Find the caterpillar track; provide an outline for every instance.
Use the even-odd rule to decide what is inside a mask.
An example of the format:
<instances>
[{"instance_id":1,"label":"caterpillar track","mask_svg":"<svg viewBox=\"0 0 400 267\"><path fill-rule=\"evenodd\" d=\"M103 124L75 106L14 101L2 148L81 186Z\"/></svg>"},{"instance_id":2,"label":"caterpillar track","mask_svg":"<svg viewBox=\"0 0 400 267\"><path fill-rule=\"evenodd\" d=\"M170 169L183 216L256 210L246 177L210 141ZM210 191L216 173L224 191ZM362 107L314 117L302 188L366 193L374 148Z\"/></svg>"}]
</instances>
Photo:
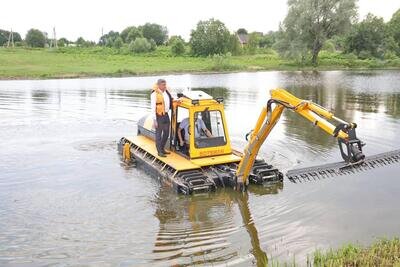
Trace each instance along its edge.
<instances>
[{"instance_id":1,"label":"caterpillar track","mask_svg":"<svg viewBox=\"0 0 400 267\"><path fill-rule=\"evenodd\" d=\"M128 146L130 155L128 163L138 167L156 176L160 181L169 185L178 193L188 195L215 191L219 187L235 187L235 173L238 165L237 163L223 164L212 166L206 166L201 168L185 170L180 171L175 169L130 141L128 138L122 138L117 147L119 154L123 157L124 146ZM255 184L274 183L283 182L283 174L271 165L267 164L264 160L258 160L252 169L250 181Z\"/></svg>"}]
</instances>

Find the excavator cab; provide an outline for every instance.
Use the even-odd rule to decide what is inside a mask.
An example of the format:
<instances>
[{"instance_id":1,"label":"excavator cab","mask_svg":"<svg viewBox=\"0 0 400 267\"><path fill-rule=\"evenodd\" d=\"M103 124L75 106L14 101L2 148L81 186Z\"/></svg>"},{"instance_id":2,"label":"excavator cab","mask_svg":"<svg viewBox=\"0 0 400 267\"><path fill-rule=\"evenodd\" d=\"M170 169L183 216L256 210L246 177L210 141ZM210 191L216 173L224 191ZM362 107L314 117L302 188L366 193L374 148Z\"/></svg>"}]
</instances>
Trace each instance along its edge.
<instances>
[{"instance_id":1,"label":"excavator cab","mask_svg":"<svg viewBox=\"0 0 400 267\"><path fill-rule=\"evenodd\" d=\"M232 150L226 123L222 98L213 99L213 97L202 91L189 91L177 95L181 101L173 108L171 124L171 148L179 153L182 149L179 144L178 131L181 131L182 136L189 149L185 155L191 159L231 154Z\"/></svg>"}]
</instances>

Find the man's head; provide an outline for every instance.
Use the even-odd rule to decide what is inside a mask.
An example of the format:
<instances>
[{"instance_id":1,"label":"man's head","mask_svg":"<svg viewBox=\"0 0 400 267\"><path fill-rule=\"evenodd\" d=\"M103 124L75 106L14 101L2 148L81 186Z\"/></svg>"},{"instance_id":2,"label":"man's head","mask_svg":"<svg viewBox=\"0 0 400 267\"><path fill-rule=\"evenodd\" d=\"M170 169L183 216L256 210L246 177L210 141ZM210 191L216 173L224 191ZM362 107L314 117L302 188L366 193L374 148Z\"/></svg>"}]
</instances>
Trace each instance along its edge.
<instances>
[{"instance_id":1,"label":"man's head","mask_svg":"<svg viewBox=\"0 0 400 267\"><path fill-rule=\"evenodd\" d=\"M164 79L158 79L157 81L157 85L160 90L165 91L166 89L166 80Z\"/></svg>"}]
</instances>

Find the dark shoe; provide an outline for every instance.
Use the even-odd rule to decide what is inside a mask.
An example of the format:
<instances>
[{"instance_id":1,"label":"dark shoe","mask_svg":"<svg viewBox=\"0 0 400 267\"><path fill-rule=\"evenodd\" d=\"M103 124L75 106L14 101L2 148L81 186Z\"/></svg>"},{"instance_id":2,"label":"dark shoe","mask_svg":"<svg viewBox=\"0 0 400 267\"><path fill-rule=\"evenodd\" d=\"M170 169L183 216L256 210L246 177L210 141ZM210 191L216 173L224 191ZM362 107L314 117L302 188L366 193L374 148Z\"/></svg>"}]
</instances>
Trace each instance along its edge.
<instances>
[{"instance_id":1,"label":"dark shoe","mask_svg":"<svg viewBox=\"0 0 400 267\"><path fill-rule=\"evenodd\" d=\"M166 154L162 153L158 153L158 156L161 157L166 157Z\"/></svg>"},{"instance_id":2,"label":"dark shoe","mask_svg":"<svg viewBox=\"0 0 400 267\"><path fill-rule=\"evenodd\" d=\"M165 151L162 152L167 155L171 154L171 152Z\"/></svg>"}]
</instances>

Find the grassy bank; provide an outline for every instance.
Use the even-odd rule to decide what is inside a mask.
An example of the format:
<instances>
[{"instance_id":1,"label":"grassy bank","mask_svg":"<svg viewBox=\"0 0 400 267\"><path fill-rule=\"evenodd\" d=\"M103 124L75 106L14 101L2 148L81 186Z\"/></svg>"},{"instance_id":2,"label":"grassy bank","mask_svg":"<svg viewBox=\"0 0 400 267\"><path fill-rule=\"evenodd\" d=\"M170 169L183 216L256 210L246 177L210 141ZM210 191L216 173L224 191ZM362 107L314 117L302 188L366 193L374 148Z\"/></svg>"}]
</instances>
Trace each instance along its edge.
<instances>
[{"instance_id":1,"label":"grassy bank","mask_svg":"<svg viewBox=\"0 0 400 267\"><path fill-rule=\"evenodd\" d=\"M400 266L400 239L396 238L391 240L383 239L376 242L367 248L354 245L347 245L337 250L333 250L326 252L317 251L314 255L314 265L317 266Z\"/></svg>"},{"instance_id":2,"label":"grassy bank","mask_svg":"<svg viewBox=\"0 0 400 267\"><path fill-rule=\"evenodd\" d=\"M390 240L384 239L379 240L367 247L351 244L343 246L340 248L335 250L323 251L317 250L312 256L310 260L306 263L300 263L295 261L283 264L278 262L273 261L269 263L269 266L305 266L303 265L311 266L326 267L330 266L334 267L339 266L347 267L366 266L389 266L400 267L400 238L395 238Z\"/></svg>"},{"instance_id":3,"label":"grassy bank","mask_svg":"<svg viewBox=\"0 0 400 267\"><path fill-rule=\"evenodd\" d=\"M174 57L170 55L167 47L158 48L157 51L147 54L130 54L108 48L97 47L93 48L63 48L55 50L45 49L32 49L18 48L12 49L0 48L0 79L47 78L62 78L81 77L145 75L165 73L221 72L228 71L284 70L307 70L315 68L308 65L302 65L295 61L283 59L274 51L267 51L263 54L236 56L218 56L203 58L186 56ZM360 68L364 69L377 68L400 68L400 59L395 59L382 61L375 59L361 60L351 56L335 53L321 52L318 70L347 69Z\"/></svg>"}]
</instances>

